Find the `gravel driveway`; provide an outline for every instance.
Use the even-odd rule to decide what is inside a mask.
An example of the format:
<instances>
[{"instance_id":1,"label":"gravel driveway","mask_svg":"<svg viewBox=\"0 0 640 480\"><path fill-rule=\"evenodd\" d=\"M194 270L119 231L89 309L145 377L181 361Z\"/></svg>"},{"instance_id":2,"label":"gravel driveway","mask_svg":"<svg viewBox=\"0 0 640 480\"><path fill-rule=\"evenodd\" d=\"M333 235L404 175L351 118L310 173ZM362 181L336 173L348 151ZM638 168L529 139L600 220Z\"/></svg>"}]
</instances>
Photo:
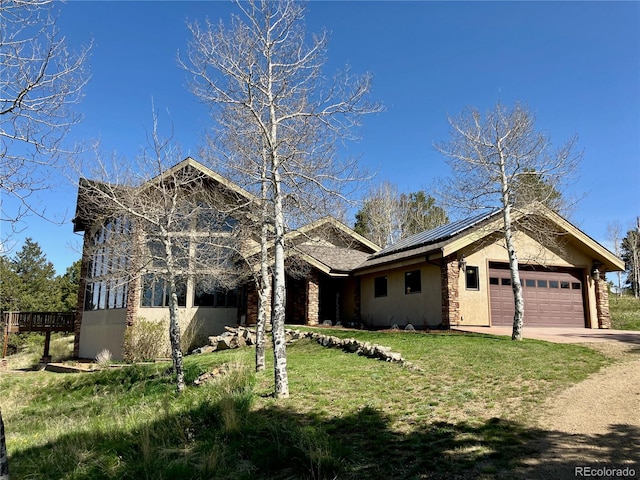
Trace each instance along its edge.
<instances>
[{"instance_id":1,"label":"gravel driveway","mask_svg":"<svg viewBox=\"0 0 640 480\"><path fill-rule=\"evenodd\" d=\"M519 473L522 478L557 479L580 478L640 478L640 347L634 343L609 342L585 344L620 361L605 368L546 402L542 408L543 412L539 420L539 430L535 432L532 442L535 452L532 457L524 460L525 467Z\"/></svg>"}]
</instances>

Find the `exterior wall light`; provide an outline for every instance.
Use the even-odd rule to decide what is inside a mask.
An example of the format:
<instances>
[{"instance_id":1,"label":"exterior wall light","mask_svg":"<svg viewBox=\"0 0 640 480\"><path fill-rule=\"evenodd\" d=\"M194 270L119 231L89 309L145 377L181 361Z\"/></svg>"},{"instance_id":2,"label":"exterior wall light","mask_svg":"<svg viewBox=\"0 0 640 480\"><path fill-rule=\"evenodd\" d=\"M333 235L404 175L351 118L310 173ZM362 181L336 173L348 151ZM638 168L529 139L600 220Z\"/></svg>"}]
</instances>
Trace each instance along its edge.
<instances>
[{"instance_id":1,"label":"exterior wall light","mask_svg":"<svg viewBox=\"0 0 640 480\"><path fill-rule=\"evenodd\" d=\"M599 267L600 269L601 265L599 262L594 262L592 267L591 274L592 278L596 281L600 280L600 272Z\"/></svg>"},{"instance_id":2,"label":"exterior wall light","mask_svg":"<svg viewBox=\"0 0 640 480\"><path fill-rule=\"evenodd\" d=\"M460 270L466 270L466 266L467 264L464 255L462 255L460 259L458 261L458 266Z\"/></svg>"}]
</instances>

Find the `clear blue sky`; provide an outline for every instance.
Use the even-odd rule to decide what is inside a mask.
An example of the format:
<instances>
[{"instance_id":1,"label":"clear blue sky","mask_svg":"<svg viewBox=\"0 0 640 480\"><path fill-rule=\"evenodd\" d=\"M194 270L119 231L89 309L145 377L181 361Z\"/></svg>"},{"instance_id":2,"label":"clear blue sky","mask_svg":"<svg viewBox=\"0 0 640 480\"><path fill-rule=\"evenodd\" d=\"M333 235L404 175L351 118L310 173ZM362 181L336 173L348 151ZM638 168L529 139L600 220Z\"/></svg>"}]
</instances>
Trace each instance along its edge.
<instances>
[{"instance_id":1,"label":"clear blue sky","mask_svg":"<svg viewBox=\"0 0 640 480\"><path fill-rule=\"evenodd\" d=\"M485 111L500 101L508 105L521 100L536 114L538 129L546 131L558 146L577 133L584 158L579 179L570 195L587 194L570 220L597 241L605 242L607 222L620 221L626 230L640 213L640 3L636 2L336 2L311 1L307 11L307 29L312 32L326 28L330 33L328 73L349 63L355 72L374 74L373 97L385 104L386 112L366 119L359 133L362 140L350 148L368 168L378 170L378 179L394 181L402 191L414 191L432 184L434 178L448 173L444 159L432 148L433 142L448 138L447 114L456 115L469 105ZM177 51L185 51L189 35L185 20L228 19L234 7L227 2L70 2L60 6L59 26L72 46L94 41L91 62L92 79L81 107L85 120L73 130L73 139L88 141L100 137L104 149L132 159L145 142L145 132L150 130L152 97L165 132L173 122L174 136L186 153L196 157L204 125L208 122L207 110L187 91L187 74L177 66ZM16 238L19 247L28 235L39 243L60 274L79 256L81 237L72 233L71 219L75 206L75 186L61 179L59 189L42 197L50 216L67 216L62 226L29 218L24 231Z\"/></svg>"}]
</instances>

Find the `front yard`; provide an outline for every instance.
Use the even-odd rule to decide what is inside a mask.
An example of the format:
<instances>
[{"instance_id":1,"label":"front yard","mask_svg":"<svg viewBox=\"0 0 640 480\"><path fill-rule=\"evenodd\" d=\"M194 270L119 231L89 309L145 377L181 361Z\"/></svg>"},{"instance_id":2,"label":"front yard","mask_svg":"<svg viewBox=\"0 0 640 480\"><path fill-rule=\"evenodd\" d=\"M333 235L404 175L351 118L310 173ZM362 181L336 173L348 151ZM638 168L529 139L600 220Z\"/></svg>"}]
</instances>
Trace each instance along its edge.
<instances>
[{"instance_id":1,"label":"front yard","mask_svg":"<svg viewBox=\"0 0 640 480\"><path fill-rule=\"evenodd\" d=\"M506 338L450 333L393 333L335 330L331 334L352 337L389 346L421 369L414 370L320 346L304 339L288 347L289 374L292 398L283 402L272 400L272 372L252 373L252 348L186 357L188 381L220 364L230 365L230 374L200 387L190 386L181 397L176 397L166 363L81 374L58 374L46 372L0 373L1 405L6 426L12 479L107 479L366 478L512 478L522 457L533 454L533 438L545 434L536 428L537 409L548 396L598 370L610 360L602 354L578 345L557 345L531 340L512 342Z\"/></svg>"}]
</instances>

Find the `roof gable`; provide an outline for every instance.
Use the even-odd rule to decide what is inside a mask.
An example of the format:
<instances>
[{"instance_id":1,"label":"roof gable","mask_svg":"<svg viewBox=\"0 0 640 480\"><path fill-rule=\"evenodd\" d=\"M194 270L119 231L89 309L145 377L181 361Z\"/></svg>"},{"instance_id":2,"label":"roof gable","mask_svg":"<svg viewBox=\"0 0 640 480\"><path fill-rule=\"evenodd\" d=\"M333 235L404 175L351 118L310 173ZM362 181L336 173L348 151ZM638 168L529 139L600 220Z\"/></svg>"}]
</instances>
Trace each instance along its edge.
<instances>
[{"instance_id":1,"label":"roof gable","mask_svg":"<svg viewBox=\"0 0 640 480\"><path fill-rule=\"evenodd\" d=\"M498 211L492 211L466 218L437 227L433 229L418 233L400 240L394 244L387 247L374 254L369 258L376 258L432 244L438 243L453 237L479 224L500 212Z\"/></svg>"},{"instance_id":2,"label":"roof gable","mask_svg":"<svg viewBox=\"0 0 640 480\"><path fill-rule=\"evenodd\" d=\"M470 217L408 237L372 255L362 264L357 268L358 270L387 263L391 263L412 257L438 251L444 257L455 253L461 249L501 230L503 220L500 214L503 210L495 210ZM516 222L524 216L535 215L542 216L571 238L609 271L624 270L624 262L608 250L558 214L539 202L535 202L524 209L520 209L513 212L512 217Z\"/></svg>"},{"instance_id":3,"label":"roof gable","mask_svg":"<svg viewBox=\"0 0 640 480\"><path fill-rule=\"evenodd\" d=\"M188 157L162 173L145 182L138 186L128 186L115 185L104 182L80 178L78 186L78 192L76 204L76 213L73 220L74 226L74 232L84 231L94 219L94 210L87 208L89 192L93 189L108 188L113 190L118 189L139 189L143 191L156 185L163 179L169 179L169 184L172 176L178 175L182 171L189 169L195 170L194 183L196 178L205 179L222 188L234 202L245 203L260 201L251 193L190 157Z\"/></svg>"},{"instance_id":4,"label":"roof gable","mask_svg":"<svg viewBox=\"0 0 640 480\"><path fill-rule=\"evenodd\" d=\"M292 231L287 234L287 240L292 242L301 244L307 241L313 241L314 237L327 238L330 233L336 234L342 237L345 247L356 250L362 251L368 254L374 253L379 251L380 247L371 241L356 232L335 218L330 216L326 216Z\"/></svg>"}]
</instances>

